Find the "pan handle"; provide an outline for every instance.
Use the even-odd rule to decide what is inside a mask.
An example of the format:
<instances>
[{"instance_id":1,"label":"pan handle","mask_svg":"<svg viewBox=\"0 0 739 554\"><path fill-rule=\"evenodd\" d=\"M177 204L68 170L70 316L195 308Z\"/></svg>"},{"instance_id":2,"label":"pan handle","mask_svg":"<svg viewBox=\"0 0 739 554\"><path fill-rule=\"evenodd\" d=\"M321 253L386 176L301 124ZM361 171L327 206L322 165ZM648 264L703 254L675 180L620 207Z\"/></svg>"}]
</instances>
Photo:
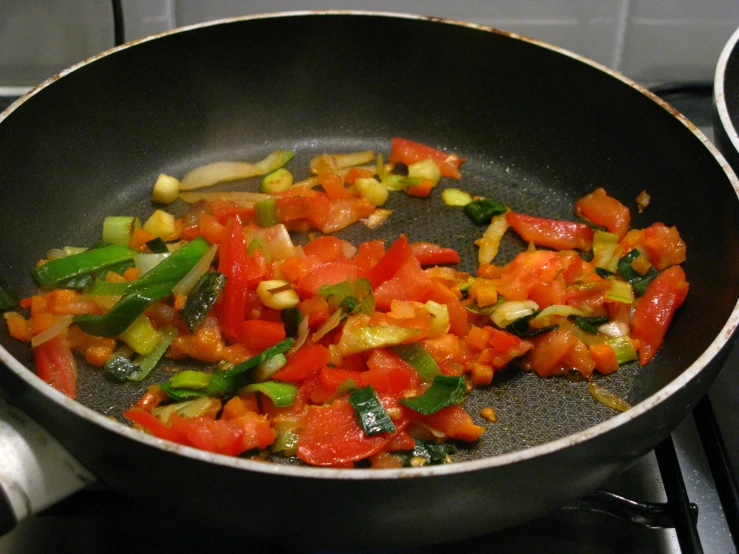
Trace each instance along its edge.
<instances>
[{"instance_id":1,"label":"pan handle","mask_svg":"<svg viewBox=\"0 0 739 554\"><path fill-rule=\"evenodd\" d=\"M11 406L0 397L0 537L11 530L19 521L52 505L95 481L95 477L86 469L37 423L22 412Z\"/></svg>"}]
</instances>

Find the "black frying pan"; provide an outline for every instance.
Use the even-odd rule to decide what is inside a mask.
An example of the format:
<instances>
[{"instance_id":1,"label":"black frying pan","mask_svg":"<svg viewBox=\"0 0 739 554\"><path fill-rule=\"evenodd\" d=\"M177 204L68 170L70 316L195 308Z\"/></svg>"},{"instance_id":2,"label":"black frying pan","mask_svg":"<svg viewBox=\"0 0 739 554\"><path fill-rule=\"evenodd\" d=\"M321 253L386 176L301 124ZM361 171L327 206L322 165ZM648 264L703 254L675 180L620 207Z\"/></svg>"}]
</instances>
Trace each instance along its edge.
<instances>
[{"instance_id":1,"label":"black frying pan","mask_svg":"<svg viewBox=\"0 0 739 554\"><path fill-rule=\"evenodd\" d=\"M111 385L97 370L81 369L79 404L68 400L33 376L30 351L0 329L1 393L47 427L80 461L108 485L144 502L159 497L181 514L279 542L310 544L413 544L451 540L481 534L539 516L591 490L655 446L683 419L708 388L728 351L736 323L739 288L737 179L702 134L669 106L628 80L584 59L531 40L481 27L417 17L340 13L248 18L204 25L116 49L43 85L6 111L0 120L0 272L24 295L34 290L28 270L50 246L88 244L97 239L104 215L151 213L150 188L160 171L179 176L196 165L222 159L257 159L279 147L299 152L290 168L304 168L315 153L372 149L388 153L390 136L403 136L467 156L461 188L498 199L517 211L568 220L575 200L600 186L633 208L636 195L646 188L653 204L631 222L638 229L658 220L678 227L688 246L687 272L691 293L672 324L665 346L647 367L628 367L598 381L635 405L620 416L590 398L584 384L506 371L467 401L472 414L491 404L500 417L478 444L461 450L456 464L408 470L339 470L226 458L156 440L113 420L151 383L165 378L158 372L141 384ZM410 238L455 246L472 271L479 229L441 203L439 189L427 201L393 195L391 219L373 232L357 226L339 234L354 241L408 234ZM498 259L508 259L525 245L509 236Z\"/></svg>"}]
</instances>

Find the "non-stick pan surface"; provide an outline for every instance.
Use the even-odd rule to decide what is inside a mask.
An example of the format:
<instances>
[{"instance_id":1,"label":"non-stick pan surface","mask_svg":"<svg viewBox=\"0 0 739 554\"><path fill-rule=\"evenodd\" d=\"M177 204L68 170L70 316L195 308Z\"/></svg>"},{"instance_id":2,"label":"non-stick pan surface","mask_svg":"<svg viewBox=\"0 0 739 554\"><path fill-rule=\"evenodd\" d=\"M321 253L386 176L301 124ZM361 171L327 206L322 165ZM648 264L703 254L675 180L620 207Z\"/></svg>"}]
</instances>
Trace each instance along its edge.
<instances>
[{"instance_id":1,"label":"non-stick pan surface","mask_svg":"<svg viewBox=\"0 0 739 554\"><path fill-rule=\"evenodd\" d=\"M456 465L411 471L327 470L232 460L161 443L94 413L116 417L164 374L157 371L141 384L112 384L97 369L80 369L80 402L95 413L66 400L32 377L30 351L0 330L3 360L11 369L2 374L3 394L32 413L103 480L139 499L150 498L153 487L181 512L284 541L387 543L433 541L472 536L534 517L589 490L653 446L681 421L712 381L735 326L739 279L736 179L689 122L633 84L586 61L535 42L481 28L426 19L354 14L315 14L235 20L170 34L116 51L77 68L18 103L0 121L0 273L25 296L34 289L28 271L49 247L90 244L98 239L105 215L149 215L151 186L160 172L180 176L198 164L227 159L255 160L280 147L298 152L290 166L299 178L313 154L371 149L387 154L391 136L403 136L466 156L462 181L444 184L496 199L523 213L570 220L575 200L600 186L633 209L632 227L642 228L658 220L678 227L689 251L684 267L691 285L689 297L675 318L663 349L647 367L630 366L598 381L636 406L619 416L587 395L585 383L510 371L496 375L494 382L472 394L467 405L473 414L490 405L499 415L478 444L460 450ZM438 188L427 200L391 194L389 220L372 232L359 224L338 234L353 242L398 236L456 247L464 259L462 270L475 271L476 248L472 242L483 232L458 211L443 205ZM255 494L266 513L278 508L295 529L285 535L284 523L254 511L248 495ZM508 260L526 244L508 235L497 261ZM643 215L636 214L634 198L645 188L653 201ZM122 458L130 462L130 472L116 465Z\"/></svg>"}]
</instances>

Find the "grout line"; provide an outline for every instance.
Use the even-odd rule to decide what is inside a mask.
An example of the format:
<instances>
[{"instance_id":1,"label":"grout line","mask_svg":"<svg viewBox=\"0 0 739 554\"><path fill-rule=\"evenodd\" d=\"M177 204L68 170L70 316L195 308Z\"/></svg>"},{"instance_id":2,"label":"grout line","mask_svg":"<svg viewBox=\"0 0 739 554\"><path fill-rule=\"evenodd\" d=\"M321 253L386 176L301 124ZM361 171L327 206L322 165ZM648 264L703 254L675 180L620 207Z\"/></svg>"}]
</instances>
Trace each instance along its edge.
<instances>
[{"instance_id":1,"label":"grout line","mask_svg":"<svg viewBox=\"0 0 739 554\"><path fill-rule=\"evenodd\" d=\"M631 0L622 0L618 16L618 20L616 30L616 38L612 63L612 68L620 72L622 69L624 58L624 53L627 37L631 8Z\"/></svg>"}]
</instances>

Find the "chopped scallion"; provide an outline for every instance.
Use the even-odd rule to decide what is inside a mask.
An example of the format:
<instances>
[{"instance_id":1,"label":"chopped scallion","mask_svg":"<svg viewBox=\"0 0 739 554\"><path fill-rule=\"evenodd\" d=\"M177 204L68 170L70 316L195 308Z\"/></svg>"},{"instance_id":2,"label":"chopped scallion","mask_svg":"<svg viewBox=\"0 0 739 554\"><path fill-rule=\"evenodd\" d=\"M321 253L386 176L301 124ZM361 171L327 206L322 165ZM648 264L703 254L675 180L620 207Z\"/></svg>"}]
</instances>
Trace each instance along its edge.
<instances>
[{"instance_id":1,"label":"chopped scallion","mask_svg":"<svg viewBox=\"0 0 739 554\"><path fill-rule=\"evenodd\" d=\"M463 210L467 216L471 218L477 225L485 225L489 224L493 217L504 213L507 211L507 207L503 203L488 199L479 199L468 203L463 206Z\"/></svg>"},{"instance_id":2,"label":"chopped scallion","mask_svg":"<svg viewBox=\"0 0 739 554\"><path fill-rule=\"evenodd\" d=\"M380 433L395 432L396 428L390 417L371 386L369 385L361 389L355 391L350 394L348 401L354 409L357 415L359 423L366 435L375 435Z\"/></svg>"},{"instance_id":3,"label":"chopped scallion","mask_svg":"<svg viewBox=\"0 0 739 554\"><path fill-rule=\"evenodd\" d=\"M413 398L399 400L399 402L424 415L430 415L440 410L445 407L457 404L462 401L467 390L467 386L463 377L450 376L442 374L435 376L431 386L420 396Z\"/></svg>"}]
</instances>

